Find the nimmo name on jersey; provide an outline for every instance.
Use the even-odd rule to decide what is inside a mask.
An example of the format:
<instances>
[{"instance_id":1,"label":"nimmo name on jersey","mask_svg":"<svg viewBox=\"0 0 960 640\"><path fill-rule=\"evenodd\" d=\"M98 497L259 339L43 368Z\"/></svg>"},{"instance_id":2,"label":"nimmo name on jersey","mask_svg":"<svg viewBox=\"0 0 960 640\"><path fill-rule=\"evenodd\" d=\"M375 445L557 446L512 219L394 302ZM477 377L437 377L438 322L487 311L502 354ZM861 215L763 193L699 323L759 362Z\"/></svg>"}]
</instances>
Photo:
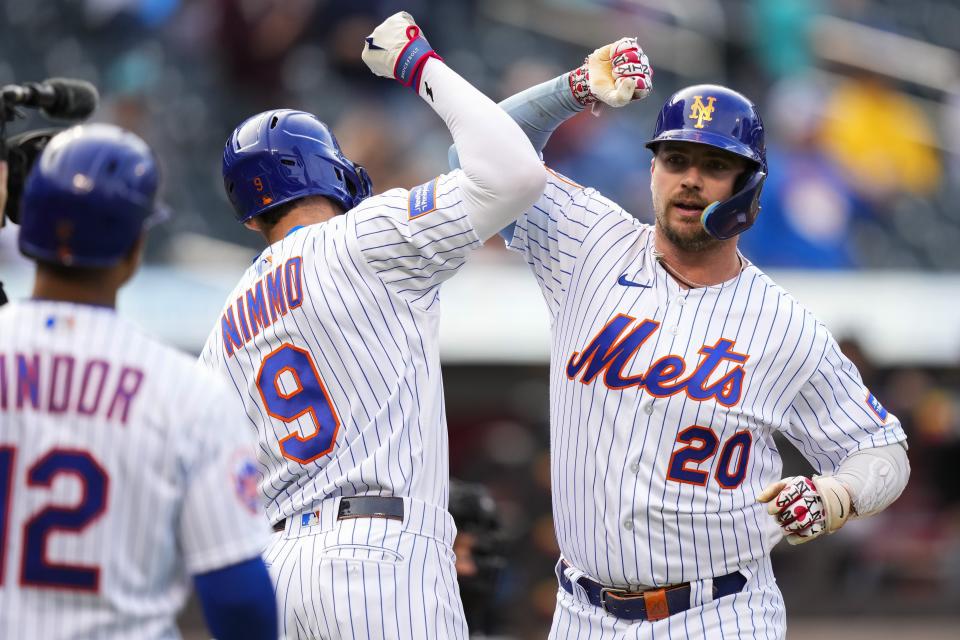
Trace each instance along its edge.
<instances>
[{"instance_id":1,"label":"nimmo name on jersey","mask_svg":"<svg viewBox=\"0 0 960 640\"><path fill-rule=\"evenodd\" d=\"M303 301L302 268L302 257L297 256L287 260L283 265L279 265L260 279L224 311L221 321L221 330L224 350L227 357L232 357L236 348L240 348L258 335L260 331L272 325L277 319L286 315L289 310L299 307Z\"/></svg>"}]
</instances>

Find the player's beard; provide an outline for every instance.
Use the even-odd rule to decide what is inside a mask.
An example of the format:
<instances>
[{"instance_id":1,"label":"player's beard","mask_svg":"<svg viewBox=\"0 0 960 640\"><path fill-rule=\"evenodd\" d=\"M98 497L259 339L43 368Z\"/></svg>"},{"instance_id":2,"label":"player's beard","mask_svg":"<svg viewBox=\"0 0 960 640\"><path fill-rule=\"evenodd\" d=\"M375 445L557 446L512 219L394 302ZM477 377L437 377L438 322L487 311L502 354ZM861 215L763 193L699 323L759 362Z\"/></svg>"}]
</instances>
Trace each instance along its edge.
<instances>
[{"instance_id":1,"label":"player's beard","mask_svg":"<svg viewBox=\"0 0 960 640\"><path fill-rule=\"evenodd\" d=\"M678 213L671 219L668 213L673 203L672 199L665 202L654 198L654 207L657 227L666 239L680 250L687 252L701 252L716 245L720 242L708 234L699 219L681 218Z\"/></svg>"}]
</instances>

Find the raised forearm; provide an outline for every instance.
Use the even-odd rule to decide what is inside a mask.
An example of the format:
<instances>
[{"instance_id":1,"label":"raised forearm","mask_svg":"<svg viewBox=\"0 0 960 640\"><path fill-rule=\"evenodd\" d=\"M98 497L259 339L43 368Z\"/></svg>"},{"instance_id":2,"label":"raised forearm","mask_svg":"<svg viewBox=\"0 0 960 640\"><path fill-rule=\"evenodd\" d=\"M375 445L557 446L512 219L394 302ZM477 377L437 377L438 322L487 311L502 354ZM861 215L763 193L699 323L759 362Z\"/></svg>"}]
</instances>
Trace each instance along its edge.
<instances>
[{"instance_id":1,"label":"raised forearm","mask_svg":"<svg viewBox=\"0 0 960 640\"><path fill-rule=\"evenodd\" d=\"M568 79L569 74L562 75L520 92L500 102L499 106L518 124L538 153L542 151L553 132L565 121L583 110L584 106L577 102L572 95Z\"/></svg>"}]
</instances>

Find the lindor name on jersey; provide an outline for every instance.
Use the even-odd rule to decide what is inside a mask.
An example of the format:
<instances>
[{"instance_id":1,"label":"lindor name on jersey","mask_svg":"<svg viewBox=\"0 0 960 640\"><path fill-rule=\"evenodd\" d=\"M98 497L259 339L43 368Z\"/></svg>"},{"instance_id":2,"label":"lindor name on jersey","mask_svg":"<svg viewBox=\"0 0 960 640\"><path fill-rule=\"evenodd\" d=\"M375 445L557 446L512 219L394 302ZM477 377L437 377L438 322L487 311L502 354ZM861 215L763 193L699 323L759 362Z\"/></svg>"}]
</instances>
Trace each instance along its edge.
<instances>
[{"instance_id":1,"label":"lindor name on jersey","mask_svg":"<svg viewBox=\"0 0 960 640\"><path fill-rule=\"evenodd\" d=\"M37 410L55 414L69 413L84 416L95 416L126 425L131 406L142 386L145 374L141 368L119 365L100 358L80 358L70 354L17 353L8 355L0 353L0 410L7 411Z\"/></svg>"}]
</instances>

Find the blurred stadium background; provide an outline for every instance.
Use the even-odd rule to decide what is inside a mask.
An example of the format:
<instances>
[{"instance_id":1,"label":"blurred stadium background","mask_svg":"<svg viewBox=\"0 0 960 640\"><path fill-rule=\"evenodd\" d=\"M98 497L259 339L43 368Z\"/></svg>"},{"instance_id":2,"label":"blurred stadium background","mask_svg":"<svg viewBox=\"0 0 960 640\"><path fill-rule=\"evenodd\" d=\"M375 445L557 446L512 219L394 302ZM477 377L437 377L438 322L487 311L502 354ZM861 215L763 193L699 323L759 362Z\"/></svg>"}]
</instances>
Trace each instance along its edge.
<instances>
[{"instance_id":1,"label":"blurred stadium background","mask_svg":"<svg viewBox=\"0 0 960 640\"><path fill-rule=\"evenodd\" d=\"M348 156L367 167L377 190L418 184L446 169L447 132L434 114L400 86L373 77L359 61L362 40L382 18L401 8L411 12L451 66L496 100L578 65L589 51L622 35L637 35L655 67L655 92L648 101L598 118L581 114L559 130L545 152L548 163L584 184L595 186L643 220L651 220L645 142L660 104L674 89L696 82L723 82L754 98L766 118L771 169L758 225L741 239L743 252L828 323L880 399L901 418L910 437L912 480L904 496L882 516L850 524L841 534L801 548L777 547L773 561L788 605L789 638L956 638L960 615L960 434L960 36L960 2L952 0L412 0L402 3L368 0L0 0L0 84L67 75L96 83L103 99L95 118L133 129L159 151L165 170L165 197L177 213L173 221L151 234L147 267L121 297L122 311L186 350L198 352L228 290L259 249L257 237L233 222L220 182L220 155L226 135L246 116L272 106L310 110L332 125ZM516 638L545 637L557 587L551 571L557 555L549 507L546 313L532 279L517 259L492 240L444 292L443 347L453 473L489 486L504 518L508 563L496 593L503 634ZM0 232L0 275L12 297L29 295L31 270L16 254L14 227ZM784 443L787 470L805 471L808 465ZM188 638L202 628L195 607L182 618ZM10 133L49 124L38 119L12 125Z\"/></svg>"}]
</instances>

